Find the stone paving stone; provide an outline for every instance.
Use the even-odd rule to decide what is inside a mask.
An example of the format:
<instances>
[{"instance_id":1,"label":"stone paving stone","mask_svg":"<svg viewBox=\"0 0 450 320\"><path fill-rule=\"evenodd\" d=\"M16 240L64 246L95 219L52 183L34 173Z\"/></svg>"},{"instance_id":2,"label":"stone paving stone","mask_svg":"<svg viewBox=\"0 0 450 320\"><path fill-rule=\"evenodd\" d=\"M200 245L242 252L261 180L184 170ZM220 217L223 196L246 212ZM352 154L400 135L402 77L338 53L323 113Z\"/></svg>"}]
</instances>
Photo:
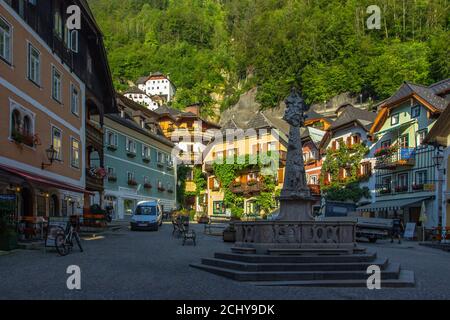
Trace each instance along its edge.
<instances>
[{"instance_id":1,"label":"stone paving stone","mask_svg":"<svg viewBox=\"0 0 450 320\"><path fill-rule=\"evenodd\" d=\"M232 244L224 243L220 237L203 235L203 225L193 225L197 232L197 246L187 245L182 247L182 240L171 237L172 228L171 224L166 224L157 232L131 232L126 229L101 235L105 238L82 242L85 252L81 253L75 248L74 252L65 257L60 257L53 251L35 250L31 251L21 250L0 257L0 299L181 299L185 300L206 299L282 299L450 299L450 254L439 250L423 247L411 242L405 242L399 245L383 241L376 244L359 244L378 251L378 257L388 257L392 263L400 263L404 269L415 271L416 288L370 290L363 288L309 288L287 287L259 287L246 283L240 283L188 267L190 263L198 263L202 257L212 257L215 251L229 251ZM69 291L66 287L67 274L65 269L70 265L80 265L82 276L82 291Z\"/></svg>"}]
</instances>

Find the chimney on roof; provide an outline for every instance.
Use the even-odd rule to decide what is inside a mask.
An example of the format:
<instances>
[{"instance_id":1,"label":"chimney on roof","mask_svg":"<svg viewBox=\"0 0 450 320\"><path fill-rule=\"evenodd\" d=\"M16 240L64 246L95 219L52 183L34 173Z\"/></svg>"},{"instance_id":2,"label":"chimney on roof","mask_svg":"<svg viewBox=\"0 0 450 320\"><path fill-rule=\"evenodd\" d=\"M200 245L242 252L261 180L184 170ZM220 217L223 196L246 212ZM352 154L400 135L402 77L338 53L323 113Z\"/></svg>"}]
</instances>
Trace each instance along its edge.
<instances>
[{"instance_id":1,"label":"chimney on roof","mask_svg":"<svg viewBox=\"0 0 450 320\"><path fill-rule=\"evenodd\" d=\"M190 112L198 116L200 116L200 105L198 104L194 104L187 106L185 109L186 112Z\"/></svg>"}]
</instances>

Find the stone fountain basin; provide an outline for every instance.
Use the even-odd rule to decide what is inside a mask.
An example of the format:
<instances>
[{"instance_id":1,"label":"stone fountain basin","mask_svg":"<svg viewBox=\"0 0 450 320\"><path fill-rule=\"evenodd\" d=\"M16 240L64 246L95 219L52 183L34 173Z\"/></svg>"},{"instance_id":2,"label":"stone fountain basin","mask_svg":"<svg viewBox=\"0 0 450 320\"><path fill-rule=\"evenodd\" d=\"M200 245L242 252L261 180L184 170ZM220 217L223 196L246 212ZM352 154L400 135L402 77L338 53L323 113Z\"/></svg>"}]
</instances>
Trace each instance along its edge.
<instances>
[{"instance_id":1,"label":"stone fountain basin","mask_svg":"<svg viewBox=\"0 0 450 320\"><path fill-rule=\"evenodd\" d=\"M261 253L265 254L270 249L347 249L350 253L356 246L356 223L349 221L254 221L250 222L238 222L234 223L236 234L236 247L249 248L255 249L257 253Z\"/></svg>"}]
</instances>

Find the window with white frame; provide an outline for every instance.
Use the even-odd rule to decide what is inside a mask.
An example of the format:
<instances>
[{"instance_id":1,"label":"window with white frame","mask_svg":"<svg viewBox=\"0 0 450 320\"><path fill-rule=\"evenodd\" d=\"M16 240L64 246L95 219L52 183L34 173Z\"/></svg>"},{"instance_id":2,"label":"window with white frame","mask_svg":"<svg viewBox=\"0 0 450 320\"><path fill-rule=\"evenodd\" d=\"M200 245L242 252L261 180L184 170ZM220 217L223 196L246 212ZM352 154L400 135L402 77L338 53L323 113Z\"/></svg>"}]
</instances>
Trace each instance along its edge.
<instances>
[{"instance_id":1,"label":"window with white frame","mask_svg":"<svg viewBox=\"0 0 450 320\"><path fill-rule=\"evenodd\" d=\"M162 152L158 152L157 155L157 161L158 163L163 164L164 162L164 154Z\"/></svg>"},{"instance_id":2,"label":"window with white frame","mask_svg":"<svg viewBox=\"0 0 450 320\"><path fill-rule=\"evenodd\" d=\"M67 27L67 25L65 25L65 37L64 41L67 48L71 50L73 52L78 53L78 30L69 30Z\"/></svg>"},{"instance_id":3,"label":"window with white frame","mask_svg":"<svg viewBox=\"0 0 450 320\"><path fill-rule=\"evenodd\" d=\"M56 127L52 127L52 145L56 152L56 154L55 158L58 160L62 160L62 134L61 130Z\"/></svg>"},{"instance_id":4,"label":"window with white frame","mask_svg":"<svg viewBox=\"0 0 450 320\"><path fill-rule=\"evenodd\" d=\"M35 83L35 84L40 85L40 53L30 42L28 45L28 79Z\"/></svg>"},{"instance_id":5,"label":"window with white frame","mask_svg":"<svg viewBox=\"0 0 450 320\"><path fill-rule=\"evenodd\" d=\"M150 159L150 149L147 145L143 145L142 148L142 157L145 159Z\"/></svg>"},{"instance_id":6,"label":"window with white frame","mask_svg":"<svg viewBox=\"0 0 450 320\"><path fill-rule=\"evenodd\" d=\"M75 168L80 168L80 143L77 139L73 138L71 138L71 166Z\"/></svg>"},{"instance_id":7,"label":"window with white frame","mask_svg":"<svg viewBox=\"0 0 450 320\"><path fill-rule=\"evenodd\" d=\"M72 84L71 85L71 112L76 115L78 116L79 114L79 105L80 101L79 92L77 88L77 87Z\"/></svg>"},{"instance_id":8,"label":"window with white frame","mask_svg":"<svg viewBox=\"0 0 450 320\"><path fill-rule=\"evenodd\" d=\"M428 129L423 129L425 130L421 130L417 132L416 137L417 137L416 146L418 147L423 145L423 142L426 136L428 131L426 130Z\"/></svg>"},{"instance_id":9,"label":"window with white frame","mask_svg":"<svg viewBox=\"0 0 450 320\"><path fill-rule=\"evenodd\" d=\"M134 182L135 180L135 174L132 172L127 172L127 178L128 182Z\"/></svg>"},{"instance_id":10,"label":"window with white frame","mask_svg":"<svg viewBox=\"0 0 450 320\"><path fill-rule=\"evenodd\" d=\"M317 175L311 175L310 178L310 184L314 185L318 185L319 184L319 180Z\"/></svg>"},{"instance_id":11,"label":"window with white frame","mask_svg":"<svg viewBox=\"0 0 450 320\"><path fill-rule=\"evenodd\" d=\"M115 133L109 130L107 130L106 133L106 142L108 146L112 146L117 147L118 145L118 135Z\"/></svg>"},{"instance_id":12,"label":"window with white frame","mask_svg":"<svg viewBox=\"0 0 450 320\"><path fill-rule=\"evenodd\" d=\"M52 95L53 99L61 103L62 89L62 76L60 72L53 66L52 67Z\"/></svg>"},{"instance_id":13,"label":"window with white frame","mask_svg":"<svg viewBox=\"0 0 450 320\"><path fill-rule=\"evenodd\" d=\"M58 10L56 10L54 16L54 34L60 39L62 39L62 35L63 25L61 14Z\"/></svg>"},{"instance_id":14,"label":"window with white frame","mask_svg":"<svg viewBox=\"0 0 450 320\"><path fill-rule=\"evenodd\" d=\"M126 148L127 152L134 153L136 153L136 144L134 140L127 138L126 144Z\"/></svg>"},{"instance_id":15,"label":"window with white frame","mask_svg":"<svg viewBox=\"0 0 450 320\"><path fill-rule=\"evenodd\" d=\"M6 61L6 62L11 63L11 47L12 36L11 38L12 31L12 27L5 20L0 17L0 57Z\"/></svg>"}]
</instances>

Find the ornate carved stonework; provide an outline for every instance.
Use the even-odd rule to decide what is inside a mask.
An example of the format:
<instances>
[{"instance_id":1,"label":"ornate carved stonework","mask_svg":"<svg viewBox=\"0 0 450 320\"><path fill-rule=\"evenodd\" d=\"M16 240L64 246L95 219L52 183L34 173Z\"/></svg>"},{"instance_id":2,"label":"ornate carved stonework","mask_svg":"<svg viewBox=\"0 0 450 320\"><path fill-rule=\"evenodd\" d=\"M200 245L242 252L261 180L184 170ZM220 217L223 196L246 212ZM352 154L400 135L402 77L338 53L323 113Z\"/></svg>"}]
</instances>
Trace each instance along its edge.
<instances>
[{"instance_id":1,"label":"ornate carved stonework","mask_svg":"<svg viewBox=\"0 0 450 320\"><path fill-rule=\"evenodd\" d=\"M309 188L307 185L305 167L304 168L303 154L300 129L304 124L306 117L306 113L309 108L306 104L298 91L294 87L290 95L286 100L286 110L284 120L290 124L290 130L288 147L285 171L285 179L283 188L280 197L280 211L279 220L288 221L304 221L312 220L311 211L311 206L314 201Z\"/></svg>"}]
</instances>

